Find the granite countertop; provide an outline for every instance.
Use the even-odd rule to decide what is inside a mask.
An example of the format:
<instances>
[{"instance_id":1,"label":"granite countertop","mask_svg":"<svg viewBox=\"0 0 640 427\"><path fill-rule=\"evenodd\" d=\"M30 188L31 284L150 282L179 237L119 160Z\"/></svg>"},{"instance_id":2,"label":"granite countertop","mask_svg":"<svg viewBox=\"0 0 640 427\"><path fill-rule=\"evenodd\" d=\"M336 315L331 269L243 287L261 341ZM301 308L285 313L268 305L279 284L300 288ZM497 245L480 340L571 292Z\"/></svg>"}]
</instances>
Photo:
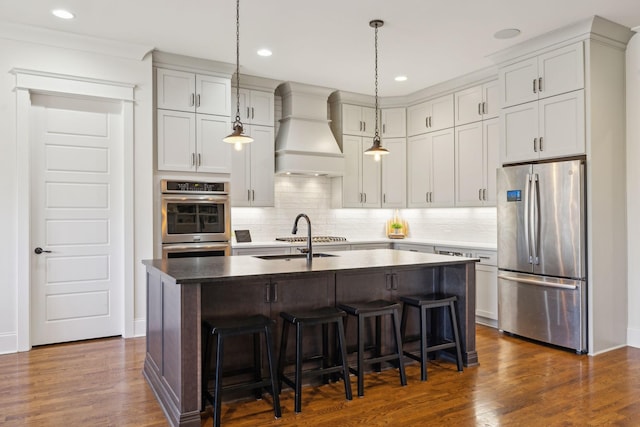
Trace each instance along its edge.
<instances>
[{"instance_id":1,"label":"granite countertop","mask_svg":"<svg viewBox=\"0 0 640 427\"><path fill-rule=\"evenodd\" d=\"M153 268L183 284L211 281L223 282L227 279L246 278L255 278L268 276L317 272L328 272L344 270L371 269L382 269L391 267L424 265L435 266L475 262L479 259L384 249L358 250L341 252L335 256L314 258L310 265L305 258L263 259L251 255L224 257L187 258L168 259L164 260L158 259L142 261L149 268Z\"/></svg>"},{"instance_id":2,"label":"granite countertop","mask_svg":"<svg viewBox=\"0 0 640 427\"><path fill-rule=\"evenodd\" d=\"M343 241L323 243L313 243L313 247L336 245L350 245L378 243L403 243L421 245L427 245L439 247L475 249L497 251L497 243L462 242L460 241L451 241L435 240L416 238L393 239L385 238L378 238L376 239L359 239ZM307 244L298 242L294 243L272 240L274 241L263 241L243 243L239 243L234 240L232 243L232 248L252 248L275 247L291 247L304 246Z\"/></svg>"}]
</instances>

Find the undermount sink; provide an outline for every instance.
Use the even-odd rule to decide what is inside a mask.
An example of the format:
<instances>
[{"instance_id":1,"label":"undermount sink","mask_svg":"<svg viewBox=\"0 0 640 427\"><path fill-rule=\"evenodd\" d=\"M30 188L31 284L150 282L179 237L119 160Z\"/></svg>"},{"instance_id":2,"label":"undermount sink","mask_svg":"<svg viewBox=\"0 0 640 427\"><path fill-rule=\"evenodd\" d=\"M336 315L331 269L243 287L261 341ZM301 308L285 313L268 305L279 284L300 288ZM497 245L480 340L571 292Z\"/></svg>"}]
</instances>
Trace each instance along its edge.
<instances>
[{"instance_id":1,"label":"undermount sink","mask_svg":"<svg viewBox=\"0 0 640 427\"><path fill-rule=\"evenodd\" d=\"M285 260L303 258L307 258L307 254L301 253L299 254L288 254L268 255L254 256L258 258L265 260ZM312 258L327 257L333 257L339 255L324 253L314 253Z\"/></svg>"}]
</instances>

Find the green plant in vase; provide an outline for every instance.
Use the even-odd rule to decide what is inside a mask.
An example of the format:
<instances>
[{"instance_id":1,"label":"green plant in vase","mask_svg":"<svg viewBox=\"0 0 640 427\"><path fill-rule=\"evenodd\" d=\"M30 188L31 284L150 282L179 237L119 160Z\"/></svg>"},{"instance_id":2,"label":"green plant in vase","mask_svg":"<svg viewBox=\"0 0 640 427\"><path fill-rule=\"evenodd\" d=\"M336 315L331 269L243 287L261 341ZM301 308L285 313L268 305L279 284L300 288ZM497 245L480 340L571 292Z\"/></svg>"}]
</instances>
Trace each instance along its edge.
<instances>
[{"instance_id":1,"label":"green plant in vase","mask_svg":"<svg viewBox=\"0 0 640 427\"><path fill-rule=\"evenodd\" d=\"M398 222L394 222L390 225L393 230L394 228L394 232L397 234L401 232L400 231L403 227L404 226L400 223Z\"/></svg>"}]
</instances>

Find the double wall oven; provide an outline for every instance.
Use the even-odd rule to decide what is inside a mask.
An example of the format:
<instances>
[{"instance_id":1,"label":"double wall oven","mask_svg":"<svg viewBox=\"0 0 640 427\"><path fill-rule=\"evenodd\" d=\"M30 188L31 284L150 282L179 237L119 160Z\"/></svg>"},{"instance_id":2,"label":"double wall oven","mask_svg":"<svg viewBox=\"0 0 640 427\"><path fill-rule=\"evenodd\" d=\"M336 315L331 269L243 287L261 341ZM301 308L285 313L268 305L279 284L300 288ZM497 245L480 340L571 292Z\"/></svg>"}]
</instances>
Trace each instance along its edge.
<instances>
[{"instance_id":1,"label":"double wall oven","mask_svg":"<svg viewBox=\"0 0 640 427\"><path fill-rule=\"evenodd\" d=\"M217 182L161 180L161 216L162 254L163 258L201 257L212 256L225 256L230 255L230 215L229 182Z\"/></svg>"}]
</instances>

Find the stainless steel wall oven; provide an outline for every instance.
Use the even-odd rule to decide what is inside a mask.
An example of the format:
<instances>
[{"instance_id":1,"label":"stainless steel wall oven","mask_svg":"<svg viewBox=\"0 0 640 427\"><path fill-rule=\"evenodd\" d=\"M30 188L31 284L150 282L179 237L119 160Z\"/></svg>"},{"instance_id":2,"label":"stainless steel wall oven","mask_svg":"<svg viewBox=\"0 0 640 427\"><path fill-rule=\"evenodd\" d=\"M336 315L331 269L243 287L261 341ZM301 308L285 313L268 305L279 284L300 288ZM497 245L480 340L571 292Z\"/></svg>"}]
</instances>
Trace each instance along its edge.
<instances>
[{"instance_id":1,"label":"stainless steel wall oven","mask_svg":"<svg viewBox=\"0 0 640 427\"><path fill-rule=\"evenodd\" d=\"M230 215L229 182L222 182L161 180L161 229L163 258L230 255Z\"/></svg>"}]
</instances>

